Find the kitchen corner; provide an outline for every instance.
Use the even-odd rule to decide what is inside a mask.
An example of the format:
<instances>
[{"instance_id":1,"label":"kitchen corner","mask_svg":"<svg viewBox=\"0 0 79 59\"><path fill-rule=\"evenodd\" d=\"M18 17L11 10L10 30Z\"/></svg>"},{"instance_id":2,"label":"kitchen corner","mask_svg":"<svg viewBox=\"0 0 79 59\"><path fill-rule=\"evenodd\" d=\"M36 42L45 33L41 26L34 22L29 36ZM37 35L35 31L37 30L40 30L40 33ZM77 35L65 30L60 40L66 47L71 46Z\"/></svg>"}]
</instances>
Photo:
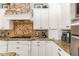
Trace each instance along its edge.
<instances>
[{"instance_id":1,"label":"kitchen corner","mask_svg":"<svg viewBox=\"0 0 79 59\"><path fill-rule=\"evenodd\" d=\"M3 5L5 4L0 4L4 6L5 7L0 10L3 10L3 12L1 11L0 13L2 13L1 18L2 16L0 26L0 55L2 56L6 56L4 55L9 56L7 55L11 56L13 55L14 56L69 56L71 55L70 48L71 50L70 43L68 40L70 40L69 36L66 34L70 33L66 31L70 29L70 20L69 15L71 14L67 13L70 11L70 4L56 4L40 3L7 3L6 5L5 3L6 7ZM4 8L5 8L5 12L4 13ZM61 25L62 20L63 22ZM62 14L62 16L59 15ZM66 19L67 21L67 22L65 21ZM65 32L63 31L66 30ZM67 40L68 42L65 41ZM7 22L8 21L10 22Z\"/></svg>"}]
</instances>

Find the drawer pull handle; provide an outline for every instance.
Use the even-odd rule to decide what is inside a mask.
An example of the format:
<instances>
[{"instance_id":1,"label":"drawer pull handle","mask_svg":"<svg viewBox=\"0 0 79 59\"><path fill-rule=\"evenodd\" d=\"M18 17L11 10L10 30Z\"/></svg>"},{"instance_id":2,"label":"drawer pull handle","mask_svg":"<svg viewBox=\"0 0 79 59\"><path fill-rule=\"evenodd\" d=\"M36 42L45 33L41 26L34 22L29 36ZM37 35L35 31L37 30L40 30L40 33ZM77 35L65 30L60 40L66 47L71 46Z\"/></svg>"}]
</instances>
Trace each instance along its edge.
<instances>
[{"instance_id":1,"label":"drawer pull handle","mask_svg":"<svg viewBox=\"0 0 79 59\"><path fill-rule=\"evenodd\" d=\"M58 48L59 52L60 51L62 50Z\"/></svg>"},{"instance_id":2,"label":"drawer pull handle","mask_svg":"<svg viewBox=\"0 0 79 59\"><path fill-rule=\"evenodd\" d=\"M41 45L36 45L39 46Z\"/></svg>"},{"instance_id":3,"label":"drawer pull handle","mask_svg":"<svg viewBox=\"0 0 79 59\"><path fill-rule=\"evenodd\" d=\"M41 42L36 42L39 43Z\"/></svg>"},{"instance_id":4,"label":"drawer pull handle","mask_svg":"<svg viewBox=\"0 0 79 59\"><path fill-rule=\"evenodd\" d=\"M60 55L62 54L58 53L59 56L62 56Z\"/></svg>"},{"instance_id":5,"label":"drawer pull handle","mask_svg":"<svg viewBox=\"0 0 79 59\"><path fill-rule=\"evenodd\" d=\"M21 42L15 42L19 44Z\"/></svg>"},{"instance_id":6,"label":"drawer pull handle","mask_svg":"<svg viewBox=\"0 0 79 59\"><path fill-rule=\"evenodd\" d=\"M16 49L20 49L20 47L16 47Z\"/></svg>"}]
</instances>

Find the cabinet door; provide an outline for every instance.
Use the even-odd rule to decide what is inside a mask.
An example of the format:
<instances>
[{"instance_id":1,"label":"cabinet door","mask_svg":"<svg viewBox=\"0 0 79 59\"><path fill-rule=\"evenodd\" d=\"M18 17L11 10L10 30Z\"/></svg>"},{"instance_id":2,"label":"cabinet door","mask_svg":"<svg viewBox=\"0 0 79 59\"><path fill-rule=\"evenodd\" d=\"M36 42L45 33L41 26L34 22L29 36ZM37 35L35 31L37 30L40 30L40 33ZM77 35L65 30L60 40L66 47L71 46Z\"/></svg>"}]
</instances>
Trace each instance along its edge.
<instances>
[{"instance_id":1,"label":"cabinet door","mask_svg":"<svg viewBox=\"0 0 79 59\"><path fill-rule=\"evenodd\" d=\"M60 18L61 16L60 9L60 5L57 3L53 3L55 4L50 3L49 6L50 6L49 9L49 28L54 29L56 29L58 27Z\"/></svg>"},{"instance_id":2,"label":"cabinet door","mask_svg":"<svg viewBox=\"0 0 79 59\"><path fill-rule=\"evenodd\" d=\"M53 46L53 56L58 56L58 51L57 53L58 47L56 44L56 43L53 42L52 44Z\"/></svg>"},{"instance_id":3,"label":"cabinet door","mask_svg":"<svg viewBox=\"0 0 79 59\"><path fill-rule=\"evenodd\" d=\"M47 43L46 52L46 56L53 56L53 47L52 43L54 43L52 41L48 41Z\"/></svg>"},{"instance_id":4,"label":"cabinet door","mask_svg":"<svg viewBox=\"0 0 79 59\"><path fill-rule=\"evenodd\" d=\"M47 43L44 41L40 41L40 43L38 43L39 51L38 49L39 53L38 51L39 56L45 56L46 54L46 47Z\"/></svg>"},{"instance_id":5,"label":"cabinet door","mask_svg":"<svg viewBox=\"0 0 79 59\"><path fill-rule=\"evenodd\" d=\"M10 21L6 19L2 18L0 21L0 29L5 30L6 29L10 29Z\"/></svg>"},{"instance_id":6,"label":"cabinet door","mask_svg":"<svg viewBox=\"0 0 79 59\"><path fill-rule=\"evenodd\" d=\"M7 46L7 41L0 41L0 47L2 45L3 46Z\"/></svg>"},{"instance_id":7,"label":"cabinet door","mask_svg":"<svg viewBox=\"0 0 79 59\"><path fill-rule=\"evenodd\" d=\"M8 52L16 52L17 57L19 55L24 56L28 56L29 54L29 49L28 45L8 45Z\"/></svg>"},{"instance_id":8,"label":"cabinet door","mask_svg":"<svg viewBox=\"0 0 79 59\"><path fill-rule=\"evenodd\" d=\"M61 16L62 14L61 19L62 23L60 23L61 25L61 29L70 29L71 20L70 9L70 4L69 3L63 4L62 2L61 7Z\"/></svg>"},{"instance_id":9,"label":"cabinet door","mask_svg":"<svg viewBox=\"0 0 79 59\"><path fill-rule=\"evenodd\" d=\"M0 52L7 52L7 45L0 45Z\"/></svg>"},{"instance_id":10,"label":"cabinet door","mask_svg":"<svg viewBox=\"0 0 79 59\"><path fill-rule=\"evenodd\" d=\"M33 44L32 42L31 49L31 56L38 56L38 45L37 44Z\"/></svg>"},{"instance_id":11,"label":"cabinet door","mask_svg":"<svg viewBox=\"0 0 79 59\"><path fill-rule=\"evenodd\" d=\"M6 19L3 19L2 24L2 26L3 24L2 29L10 29L10 21Z\"/></svg>"},{"instance_id":12,"label":"cabinet door","mask_svg":"<svg viewBox=\"0 0 79 59\"><path fill-rule=\"evenodd\" d=\"M34 16L33 18L34 24L33 25L34 29L40 29L40 12L42 12L38 9L34 9L34 14L33 12Z\"/></svg>"},{"instance_id":13,"label":"cabinet door","mask_svg":"<svg viewBox=\"0 0 79 59\"><path fill-rule=\"evenodd\" d=\"M40 18L41 22L40 20L41 24L40 25L41 29L48 29L48 18L49 14L48 11L50 10L46 9L42 9L40 10L41 12L41 20Z\"/></svg>"}]
</instances>

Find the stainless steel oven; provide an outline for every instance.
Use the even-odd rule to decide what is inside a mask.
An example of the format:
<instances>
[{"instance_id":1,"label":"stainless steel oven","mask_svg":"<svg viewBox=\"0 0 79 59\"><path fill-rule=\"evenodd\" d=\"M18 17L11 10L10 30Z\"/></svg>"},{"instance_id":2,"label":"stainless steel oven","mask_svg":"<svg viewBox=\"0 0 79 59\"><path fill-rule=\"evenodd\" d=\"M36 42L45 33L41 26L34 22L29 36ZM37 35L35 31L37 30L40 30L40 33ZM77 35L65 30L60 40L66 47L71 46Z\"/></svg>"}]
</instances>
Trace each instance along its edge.
<instances>
[{"instance_id":1,"label":"stainless steel oven","mask_svg":"<svg viewBox=\"0 0 79 59\"><path fill-rule=\"evenodd\" d=\"M79 25L74 25L72 26L71 27L71 49L70 52L71 50L71 55L74 56L79 56Z\"/></svg>"}]
</instances>

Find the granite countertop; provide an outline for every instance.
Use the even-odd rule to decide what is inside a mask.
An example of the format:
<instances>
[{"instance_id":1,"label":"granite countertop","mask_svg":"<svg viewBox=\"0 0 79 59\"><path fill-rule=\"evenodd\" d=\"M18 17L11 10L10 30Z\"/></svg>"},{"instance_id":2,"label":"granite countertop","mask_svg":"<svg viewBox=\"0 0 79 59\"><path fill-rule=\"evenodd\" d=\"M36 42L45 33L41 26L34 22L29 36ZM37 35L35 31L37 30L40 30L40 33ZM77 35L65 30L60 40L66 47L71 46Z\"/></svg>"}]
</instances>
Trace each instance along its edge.
<instances>
[{"instance_id":1,"label":"granite countertop","mask_svg":"<svg viewBox=\"0 0 79 59\"><path fill-rule=\"evenodd\" d=\"M49 39L47 38L16 38L4 37L0 37L0 40L5 41L49 41Z\"/></svg>"},{"instance_id":2,"label":"granite countertop","mask_svg":"<svg viewBox=\"0 0 79 59\"><path fill-rule=\"evenodd\" d=\"M70 54L70 44L65 42L61 40L53 40L54 42L66 52L69 54Z\"/></svg>"}]
</instances>

